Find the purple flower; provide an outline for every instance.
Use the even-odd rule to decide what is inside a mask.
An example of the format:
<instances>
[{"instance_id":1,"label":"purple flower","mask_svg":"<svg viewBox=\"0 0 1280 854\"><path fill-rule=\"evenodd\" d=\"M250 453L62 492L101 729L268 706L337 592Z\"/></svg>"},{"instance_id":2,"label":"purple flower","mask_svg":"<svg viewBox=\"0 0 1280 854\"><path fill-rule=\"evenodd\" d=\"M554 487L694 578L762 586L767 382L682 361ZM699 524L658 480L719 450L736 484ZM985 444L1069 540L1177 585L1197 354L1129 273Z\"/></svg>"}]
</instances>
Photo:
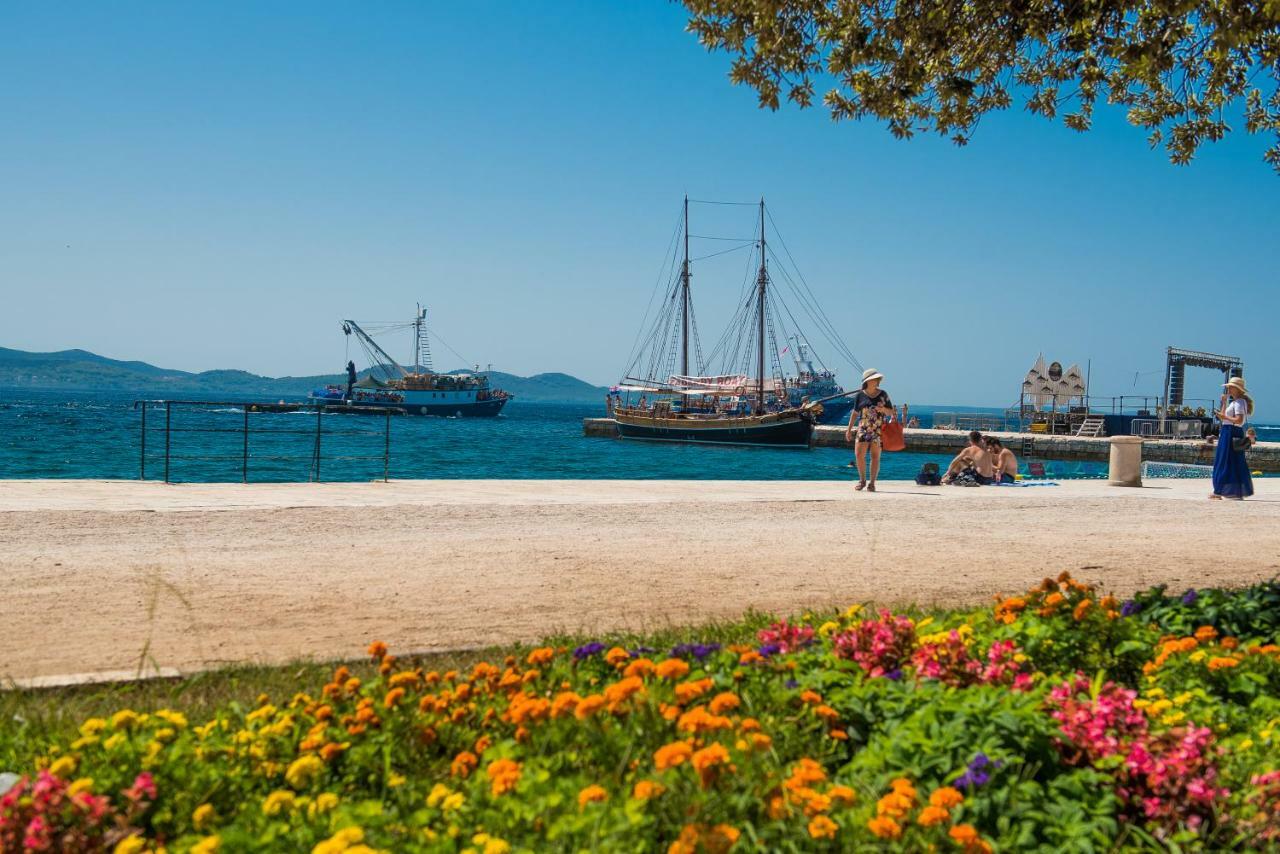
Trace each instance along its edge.
<instances>
[{"instance_id":1,"label":"purple flower","mask_svg":"<svg viewBox=\"0 0 1280 854\"><path fill-rule=\"evenodd\" d=\"M598 642L591 642L575 649L573 654L575 659L580 661L598 654L605 650L605 644Z\"/></svg>"},{"instance_id":2,"label":"purple flower","mask_svg":"<svg viewBox=\"0 0 1280 854\"><path fill-rule=\"evenodd\" d=\"M895 669L888 671L883 674L885 679L886 678L893 681L897 681L901 679L903 675L903 672L901 668L895 668Z\"/></svg>"},{"instance_id":3,"label":"purple flower","mask_svg":"<svg viewBox=\"0 0 1280 854\"><path fill-rule=\"evenodd\" d=\"M965 772L954 782L958 788L980 787L990 781L990 769L996 769L1004 765L1002 761L991 761L985 753L979 752L969 763Z\"/></svg>"},{"instance_id":4,"label":"purple flower","mask_svg":"<svg viewBox=\"0 0 1280 854\"><path fill-rule=\"evenodd\" d=\"M700 661L721 649L720 643L702 644L694 644L686 643L675 646L671 651L670 655L674 658L687 658L691 657Z\"/></svg>"},{"instance_id":5,"label":"purple flower","mask_svg":"<svg viewBox=\"0 0 1280 854\"><path fill-rule=\"evenodd\" d=\"M777 654L782 650L781 644L775 643L761 645L756 652L763 657L767 658Z\"/></svg>"},{"instance_id":6,"label":"purple flower","mask_svg":"<svg viewBox=\"0 0 1280 854\"><path fill-rule=\"evenodd\" d=\"M643 655L650 654L657 651L655 649L645 646L639 646L629 651L629 656L632 658L637 658Z\"/></svg>"},{"instance_id":7,"label":"purple flower","mask_svg":"<svg viewBox=\"0 0 1280 854\"><path fill-rule=\"evenodd\" d=\"M1187 590L1181 599L1181 603L1186 606L1189 606L1195 603L1198 598L1198 592L1193 588Z\"/></svg>"},{"instance_id":8,"label":"purple flower","mask_svg":"<svg viewBox=\"0 0 1280 854\"><path fill-rule=\"evenodd\" d=\"M1135 600L1128 600L1123 603L1121 610L1121 615L1124 617L1132 616L1138 613L1142 610L1142 606Z\"/></svg>"},{"instance_id":9,"label":"purple flower","mask_svg":"<svg viewBox=\"0 0 1280 854\"><path fill-rule=\"evenodd\" d=\"M787 679L783 686L789 689L795 689L799 687L799 682L794 679Z\"/></svg>"}]
</instances>

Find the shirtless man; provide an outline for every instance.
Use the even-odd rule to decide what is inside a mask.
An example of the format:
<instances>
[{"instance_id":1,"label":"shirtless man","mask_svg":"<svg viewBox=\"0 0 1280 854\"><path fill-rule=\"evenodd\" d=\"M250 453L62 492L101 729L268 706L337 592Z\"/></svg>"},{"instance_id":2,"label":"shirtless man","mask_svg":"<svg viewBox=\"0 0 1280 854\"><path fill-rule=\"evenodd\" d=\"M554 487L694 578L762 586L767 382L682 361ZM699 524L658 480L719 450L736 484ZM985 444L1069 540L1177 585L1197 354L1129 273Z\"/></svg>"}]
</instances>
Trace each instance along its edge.
<instances>
[{"instance_id":1,"label":"shirtless man","mask_svg":"<svg viewBox=\"0 0 1280 854\"><path fill-rule=\"evenodd\" d=\"M962 471L971 470L979 483L985 485L993 483L994 468L991 455L986 451L984 436L977 430L969 432L969 445L954 458L942 480L943 484L950 484Z\"/></svg>"},{"instance_id":2,"label":"shirtless man","mask_svg":"<svg viewBox=\"0 0 1280 854\"><path fill-rule=\"evenodd\" d=\"M1013 452L1003 446L1002 442L998 438L988 437L986 441L989 454L993 456L993 465L996 480L1001 483L1015 483L1018 471L1018 464L1017 459Z\"/></svg>"}]
</instances>

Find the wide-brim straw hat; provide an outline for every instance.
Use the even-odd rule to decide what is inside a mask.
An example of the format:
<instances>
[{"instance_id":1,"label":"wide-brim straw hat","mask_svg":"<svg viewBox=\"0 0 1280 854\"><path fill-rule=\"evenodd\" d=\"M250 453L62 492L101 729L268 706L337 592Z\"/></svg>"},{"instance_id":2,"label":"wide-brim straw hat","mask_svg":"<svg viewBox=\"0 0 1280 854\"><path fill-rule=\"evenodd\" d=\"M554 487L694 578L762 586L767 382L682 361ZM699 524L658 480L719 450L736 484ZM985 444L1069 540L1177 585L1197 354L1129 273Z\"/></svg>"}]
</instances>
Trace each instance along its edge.
<instances>
[{"instance_id":1,"label":"wide-brim straw hat","mask_svg":"<svg viewBox=\"0 0 1280 854\"><path fill-rule=\"evenodd\" d=\"M883 374L874 369L867 369L863 371L862 380L862 387L865 387L866 384L874 380L883 380Z\"/></svg>"},{"instance_id":2,"label":"wide-brim straw hat","mask_svg":"<svg viewBox=\"0 0 1280 854\"><path fill-rule=\"evenodd\" d=\"M1248 392L1243 377L1237 376L1230 378L1228 382L1223 385L1224 389L1234 388L1239 390L1243 396L1248 396Z\"/></svg>"}]
</instances>

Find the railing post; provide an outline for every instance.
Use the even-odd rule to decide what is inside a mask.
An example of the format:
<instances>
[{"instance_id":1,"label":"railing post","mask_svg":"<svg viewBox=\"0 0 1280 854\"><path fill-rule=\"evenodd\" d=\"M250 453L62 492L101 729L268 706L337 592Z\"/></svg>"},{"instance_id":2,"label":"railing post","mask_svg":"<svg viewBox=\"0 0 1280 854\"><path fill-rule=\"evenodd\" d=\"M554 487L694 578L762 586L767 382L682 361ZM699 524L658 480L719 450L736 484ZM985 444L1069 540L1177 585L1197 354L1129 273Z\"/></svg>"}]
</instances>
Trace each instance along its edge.
<instances>
[{"instance_id":1,"label":"railing post","mask_svg":"<svg viewBox=\"0 0 1280 854\"><path fill-rule=\"evenodd\" d=\"M321 407L317 406L316 415L316 430L314 450L314 481L319 483L321 468Z\"/></svg>"},{"instance_id":2,"label":"railing post","mask_svg":"<svg viewBox=\"0 0 1280 854\"><path fill-rule=\"evenodd\" d=\"M171 403L166 400L165 435L165 455L164 478L165 483L170 483L170 458L171 436L170 430L171 422Z\"/></svg>"},{"instance_id":3,"label":"railing post","mask_svg":"<svg viewBox=\"0 0 1280 854\"><path fill-rule=\"evenodd\" d=\"M146 460L146 443L147 421L147 402L143 400L142 407L140 445L141 449L140 458L140 480L146 481L146 472L145 468Z\"/></svg>"},{"instance_id":4,"label":"railing post","mask_svg":"<svg viewBox=\"0 0 1280 854\"><path fill-rule=\"evenodd\" d=\"M249 409L247 403L243 410L243 445L242 468L242 482L247 484L248 449L249 421Z\"/></svg>"},{"instance_id":5,"label":"railing post","mask_svg":"<svg viewBox=\"0 0 1280 854\"><path fill-rule=\"evenodd\" d=\"M389 408L385 414L384 452L384 483L388 481L389 477L389 457L390 435L390 430L391 416Z\"/></svg>"}]
</instances>

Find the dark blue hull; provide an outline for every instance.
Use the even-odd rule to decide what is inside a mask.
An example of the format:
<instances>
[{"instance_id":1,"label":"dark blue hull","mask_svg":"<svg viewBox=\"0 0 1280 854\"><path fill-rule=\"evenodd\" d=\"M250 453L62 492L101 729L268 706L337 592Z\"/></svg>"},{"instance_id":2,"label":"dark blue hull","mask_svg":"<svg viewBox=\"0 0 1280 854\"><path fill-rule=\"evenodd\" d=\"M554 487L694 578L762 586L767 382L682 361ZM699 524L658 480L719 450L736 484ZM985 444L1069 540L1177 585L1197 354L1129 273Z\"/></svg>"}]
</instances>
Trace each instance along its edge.
<instances>
[{"instance_id":1,"label":"dark blue hull","mask_svg":"<svg viewBox=\"0 0 1280 854\"><path fill-rule=\"evenodd\" d=\"M380 413L388 409L406 414L445 417L496 417L510 398L500 398L481 401L440 404L427 404L372 402L321 402L316 405L326 412L363 414L359 410L366 410L371 413Z\"/></svg>"},{"instance_id":2,"label":"dark blue hull","mask_svg":"<svg viewBox=\"0 0 1280 854\"><path fill-rule=\"evenodd\" d=\"M821 424L837 424L842 425L846 424L853 407L852 398L848 397L828 401L823 403L823 412L817 421Z\"/></svg>"},{"instance_id":3,"label":"dark blue hull","mask_svg":"<svg viewBox=\"0 0 1280 854\"><path fill-rule=\"evenodd\" d=\"M803 418L743 427L711 428L707 427L691 428L656 423L652 425L617 422L618 433L623 438L637 440L791 448L807 448L811 447L813 424Z\"/></svg>"}]
</instances>

